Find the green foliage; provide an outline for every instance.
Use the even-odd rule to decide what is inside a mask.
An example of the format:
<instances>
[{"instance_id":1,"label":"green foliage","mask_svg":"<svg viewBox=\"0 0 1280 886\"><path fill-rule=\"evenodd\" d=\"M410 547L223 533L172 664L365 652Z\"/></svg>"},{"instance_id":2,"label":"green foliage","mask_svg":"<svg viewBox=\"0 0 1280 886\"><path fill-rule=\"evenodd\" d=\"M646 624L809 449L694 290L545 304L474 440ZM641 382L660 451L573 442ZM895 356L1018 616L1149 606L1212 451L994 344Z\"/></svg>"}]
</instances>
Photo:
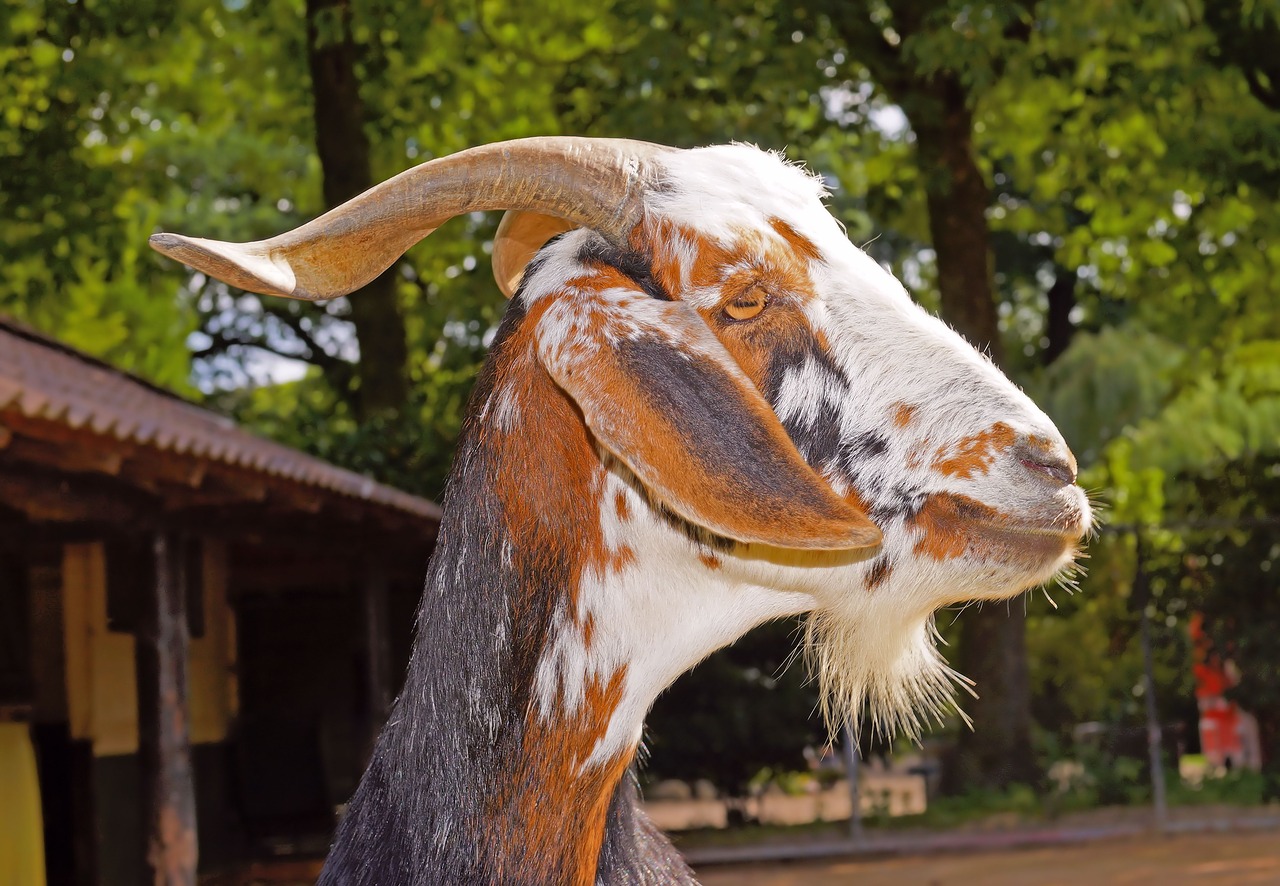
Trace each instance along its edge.
<instances>
[{"instance_id":1,"label":"green foliage","mask_svg":"<svg viewBox=\"0 0 1280 886\"><path fill-rule=\"evenodd\" d=\"M1096 332L1078 333L1068 350L1035 381L1031 391L1043 408L1052 415L1083 468L1099 462L1107 445L1129 429L1159 414L1173 391L1174 373L1186 358L1180 346L1135 324L1104 327Z\"/></svg>"},{"instance_id":2,"label":"green foliage","mask_svg":"<svg viewBox=\"0 0 1280 886\"><path fill-rule=\"evenodd\" d=\"M142 153L139 132L148 131L151 121L140 109L146 84L135 79L139 69L118 62L129 46L142 48L148 33L166 25L168 8L147 3L107 10L99 17L72 3L51 7L19 0L0 3L0 61L5 99L0 119L0 260L7 270L0 278L0 310L61 336L71 343L166 384L186 387L190 364L182 345L194 317L173 305L174 281L157 275L144 244L156 221L155 205L147 199L157 178ZM111 113L110 103L119 99L120 113Z\"/></svg>"}]
</instances>

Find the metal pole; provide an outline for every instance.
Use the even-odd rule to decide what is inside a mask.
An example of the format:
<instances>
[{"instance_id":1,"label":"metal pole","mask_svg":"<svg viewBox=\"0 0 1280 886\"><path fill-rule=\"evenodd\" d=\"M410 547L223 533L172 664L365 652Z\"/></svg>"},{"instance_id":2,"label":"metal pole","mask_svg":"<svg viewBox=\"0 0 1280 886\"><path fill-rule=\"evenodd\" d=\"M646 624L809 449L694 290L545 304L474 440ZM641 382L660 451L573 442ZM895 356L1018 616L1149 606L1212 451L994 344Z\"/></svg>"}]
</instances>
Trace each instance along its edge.
<instances>
[{"instance_id":1,"label":"metal pole","mask_svg":"<svg viewBox=\"0 0 1280 886\"><path fill-rule=\"evenodd\" d=\"M1133 592L1140 611L1140 639L1143 663L1145 709L1147 724L1147 738L1153 795L1154 815L1157 829L1163 830L1167 821L1167 794L1162 759L1162 733L1156 705L1152 647L1150 632L1150 622L1147 610L1151 598L1149 582L1143 563L1143 548L1141 535L1135 533L1135 549L1136 563Z\"/></svg>"},{"instance_id":2,"label":"metal pole","mask_svg":"<svg viewBox=\"0 0 1280 886\"><path fill-rule=\"evenodd\" d=\"M843 738L842 747L851 805L851 815L849 821L849 838L855 842L860 842L863 837L859 782L859 774L860 756L854 732L849 721L845 720L842 728Z\"/></svg>"}]
</instances>

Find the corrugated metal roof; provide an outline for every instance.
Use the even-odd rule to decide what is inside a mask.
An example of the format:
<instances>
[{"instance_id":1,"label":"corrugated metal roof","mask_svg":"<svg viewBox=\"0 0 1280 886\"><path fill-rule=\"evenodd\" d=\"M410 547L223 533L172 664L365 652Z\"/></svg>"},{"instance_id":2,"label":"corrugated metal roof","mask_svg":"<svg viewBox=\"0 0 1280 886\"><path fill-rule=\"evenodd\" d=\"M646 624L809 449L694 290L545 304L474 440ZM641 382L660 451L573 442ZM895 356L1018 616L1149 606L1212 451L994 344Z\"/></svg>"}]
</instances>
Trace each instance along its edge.
<instances>
[{"instance_id":1,"label":"corrugated metal roof","mask_svg":"<svg viewBox=\"0 0 1280 886\"><path fill-rule=\"evenodd\" d=\"M25 417L198 460L204 460L302 484L438 521L442 513L434 502L398 490L248 432L228 418L199 407L171 393L10 321L0 319L0 415L17 412Z\"/></svg>"}]
</instances>

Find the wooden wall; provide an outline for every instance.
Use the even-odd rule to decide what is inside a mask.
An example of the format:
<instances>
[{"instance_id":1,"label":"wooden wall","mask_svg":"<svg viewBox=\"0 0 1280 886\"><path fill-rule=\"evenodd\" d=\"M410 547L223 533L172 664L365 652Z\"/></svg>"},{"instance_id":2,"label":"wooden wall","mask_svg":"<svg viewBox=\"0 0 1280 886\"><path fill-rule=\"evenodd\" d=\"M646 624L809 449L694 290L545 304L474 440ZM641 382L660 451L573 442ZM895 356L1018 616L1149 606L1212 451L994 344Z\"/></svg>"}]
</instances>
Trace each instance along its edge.
<instances>
[{"instance_id":1,"label":"wooden wall","mask_svg":"<svg viewBox=\"0 0 1280 886\"><path fill-rule=\"evenodd\" d=\"M108 623L107 546L100 541L65 545L63 561L63 615L68 716L73 739L91 741L95 757L134 754L138 749L138 722L133 635L111 630ZM235 624L228 598L225 545L210 541L203 544L203 636L191 639L189 668L192 744L225 741L238 707Z\"/></svg>"}]
</instances>

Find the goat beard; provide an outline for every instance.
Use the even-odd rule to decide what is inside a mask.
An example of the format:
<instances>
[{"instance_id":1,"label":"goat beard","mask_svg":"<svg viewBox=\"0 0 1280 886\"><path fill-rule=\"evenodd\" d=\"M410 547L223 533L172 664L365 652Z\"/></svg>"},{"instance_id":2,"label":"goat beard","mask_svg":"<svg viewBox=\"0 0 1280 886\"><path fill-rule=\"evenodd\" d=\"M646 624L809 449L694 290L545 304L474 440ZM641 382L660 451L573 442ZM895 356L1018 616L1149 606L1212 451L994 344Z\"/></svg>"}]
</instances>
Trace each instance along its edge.
<instances>
[{"instance_id":1,"label":"goat beard","mask_svg":"<svg viewBox=\"0 0 1280 886\"><path fill-rule=\"evenodd\" d=\"M804 650L811 671L818 679L822 713L833 739L847 722L857 736L866 724L875 736L889 739L901 733L917 742L931 719L941 725L952 711L972 727L972 722L956 702L957 687L973 695L972 682L949 666L936 646L942 641L931 612L922 619L902 620L895 624L830 610L811 612L805 625Z\"/></svg>"}]
</instances>

